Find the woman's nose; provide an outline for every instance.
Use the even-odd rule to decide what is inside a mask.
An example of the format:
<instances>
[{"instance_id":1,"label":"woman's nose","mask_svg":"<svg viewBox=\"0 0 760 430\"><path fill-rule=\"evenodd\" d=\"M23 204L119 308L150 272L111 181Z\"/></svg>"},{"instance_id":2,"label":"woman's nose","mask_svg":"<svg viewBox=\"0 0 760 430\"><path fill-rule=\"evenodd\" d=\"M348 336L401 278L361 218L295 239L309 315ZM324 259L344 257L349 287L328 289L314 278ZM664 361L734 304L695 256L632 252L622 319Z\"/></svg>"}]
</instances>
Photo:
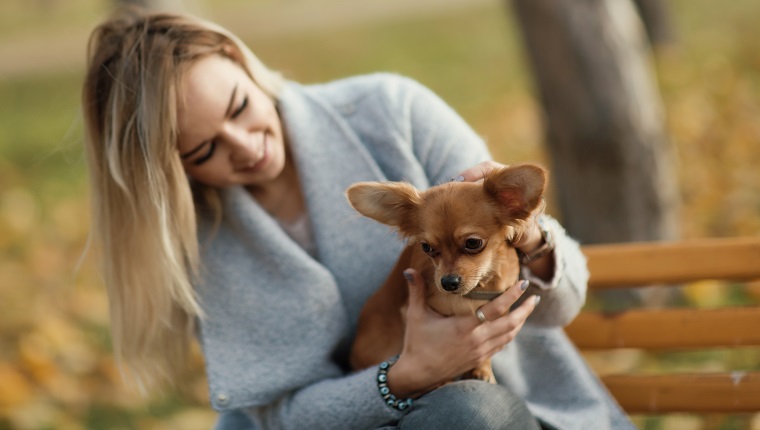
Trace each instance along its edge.
<instances>
[{"instance_id":1,"label":"woman's nose","mask_svg":"<svg viewBox=\"0 0 760 430\"><path fill-rule=\"evenodd\" d=\"M231 128L233 127L224 130L222 137L230 147L233 161L237 161L240 160L245 161L256 155L257 151L255 140L253 134L241 128Z\"/></svg>"}]
</instances>

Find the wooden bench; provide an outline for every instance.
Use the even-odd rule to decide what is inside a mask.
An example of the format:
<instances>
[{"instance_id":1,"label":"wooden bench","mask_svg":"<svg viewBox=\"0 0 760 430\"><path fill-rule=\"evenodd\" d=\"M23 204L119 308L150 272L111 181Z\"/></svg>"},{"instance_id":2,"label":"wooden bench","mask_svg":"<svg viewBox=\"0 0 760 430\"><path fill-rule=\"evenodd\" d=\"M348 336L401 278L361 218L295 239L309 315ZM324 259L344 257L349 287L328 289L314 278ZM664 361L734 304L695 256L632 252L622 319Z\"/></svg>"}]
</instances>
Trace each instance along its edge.
<instances>
[{"instance_id":1,"label":"wooden bench","mask_svg":"<svg viewBox=\"0 0 760 430\"><path fill-rule=\"evenodd\" d=\"M740 283L757 288L760 277L760 237L749 238L711 239L671 242L656 242L583 246L590 270L589 294L610 288L638 288L644 286L659 285L665 288L679 288L684 284L707 280L726 280L726 287ZM631 349L648 351L710 349L760 346L760 305L711 308L688 308L632 309L613 314L585 310L565 331L585 354L589 351ZM675 412L698 413L739 413L760 411L760 370L758 363L753 363L755 367L722 370L718 372L689 371L685 373L668 370L664 373L643 372L599 375L628 414L662 414Z\"/></svg>"}]
</instances>

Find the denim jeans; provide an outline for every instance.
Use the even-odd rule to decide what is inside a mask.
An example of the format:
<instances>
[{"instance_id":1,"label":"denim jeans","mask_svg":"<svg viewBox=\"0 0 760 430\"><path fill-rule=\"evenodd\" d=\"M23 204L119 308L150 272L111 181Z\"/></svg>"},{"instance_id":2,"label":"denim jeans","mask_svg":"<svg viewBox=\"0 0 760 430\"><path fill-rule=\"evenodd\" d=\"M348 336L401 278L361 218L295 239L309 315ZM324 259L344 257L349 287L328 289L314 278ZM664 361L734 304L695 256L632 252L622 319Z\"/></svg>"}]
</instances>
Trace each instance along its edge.
<instances>
[{"instance_id":1,"label":"denim jeans","mask_svg":"<svg viewBox=\"0 0 760 430\"><path fill-rule=\"evenodd\" d=\"M415 400L411 408L395 426L385 427L381 430L444 430L448 429L465 430L471 429L486 430L521 429L536 430L542 429L538 421L529 411L524 401L502 386L474 380L466 380L445 385Z\"/></svg>"}]
</instances>

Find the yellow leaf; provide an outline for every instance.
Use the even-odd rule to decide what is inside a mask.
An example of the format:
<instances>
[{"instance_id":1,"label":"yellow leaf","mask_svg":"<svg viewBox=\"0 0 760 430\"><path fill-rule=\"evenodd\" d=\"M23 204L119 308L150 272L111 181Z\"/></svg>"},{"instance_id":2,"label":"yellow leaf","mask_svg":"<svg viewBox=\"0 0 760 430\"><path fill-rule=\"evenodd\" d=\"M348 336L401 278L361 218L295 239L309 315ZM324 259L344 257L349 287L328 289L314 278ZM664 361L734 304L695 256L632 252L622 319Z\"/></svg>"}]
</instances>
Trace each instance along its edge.
<instances>
[{"instance_id":1,"label":"yellow leaf","mask_svg":"<svg viewBox=\"0 0 760 430\"><path fill-rule=\"evenodd\" d=\"M0 362L0 390L0 411L4 411L17 408L26 403L32 398L32 390L31 385L25 376L19 371L8 363Z\"/></svg>"},{"instance_id":2,"label":"yellow leaf","mask_svg":"<svg viewBox=\"0 0 760 430\"><path fill-rule=\"evenodd\" d=\"M684 295L696 306L702 308L707 308L720 306L721 304L725 303L727 293L724 283L718 281L706 280L688 284L684 289Z\"/></svg>"},{"instance_id":3,"label":"yellow leaf","mask_svg":"<svg viewBox=\"0 0 760 430\"><path fill-rule=\"evenodd\" d=\"M44 383L57 375L58 370L53 357L53 352L49 340L43 335L36 330L21 337L19 344L19 354L21 365L37 382Z\"/></svg>"},{"instance_id":4,"label":"yellow leaf","mask_svg":"<svg viewBox=\"0 0 760 430\"><path fill-rule=\"evenodd\" d=\"M14 230L19 233L27 233L37 226L40 210L37 202L34 196L27 190L20 188L16 188L7 191L0 196L0 217Z\"/></svg>"}]
</instances>

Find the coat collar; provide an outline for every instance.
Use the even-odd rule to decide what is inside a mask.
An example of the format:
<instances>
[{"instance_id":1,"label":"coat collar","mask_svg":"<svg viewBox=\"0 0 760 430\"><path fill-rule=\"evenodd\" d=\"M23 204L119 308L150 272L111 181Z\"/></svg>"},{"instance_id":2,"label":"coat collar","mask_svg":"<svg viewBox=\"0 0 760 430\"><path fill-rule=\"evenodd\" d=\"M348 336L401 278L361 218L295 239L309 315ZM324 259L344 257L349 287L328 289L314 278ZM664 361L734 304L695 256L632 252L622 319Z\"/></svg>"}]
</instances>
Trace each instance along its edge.
<instances>
[{"instance_id":1,"label":"coat collar","mask_svg":"<svg viewBox=\"0 0 760 430\"><path fill-rule=\"evenodd\" d=\"M289 144L297 166L304 195L311 220L319 259L332 273L339 285L346 287L356 283L356 276L361 276L361 268L353 267L356 260L356 234L346 234L347 230L355 231L356 223L360 223L363 232L369 237L390 236L387 227L361 216L349 205L344 192L353 183L361 181L381 181L387 178L361 140L351 127L346 117L355 114L357 110L352 104L331 105L318 95L312 87L307 88L294 83L283 89L278 106ZM384 240L374 249L361 251L371 253L365 256L373 261L395 260L401 247L400 241ZM351 295L351 288L342 288L344 295ZM356 299L347 296L347 300Z\"/></svg>"},{"instance_id":2,"label":"coat collar","mask_svg":"<svg viewBox=\"0 0 760 430\"><path fill-rule=\"evenodd\" d=\"M290 149L297 168L317 250L316 260L296 244L258 204L241 185L222 190L225 211L232 227L241 235L240 239L250 244L260 242L256 246L263 255L276 250L284 258L298 260L307 267L319 266L318 274L332 278L341 291L350 319L357 316L366 294L381 285L388 273L386 268L391 268L403 246L388 227L362 216L349 205L344 191L352 184L362 181L387 181L387 176L351 126L351 115L362 115L362 110L355 105L346 103L335 106L326 101L334 99L320 94L319 86L304 86L290 81L282 90L277 105ZM364 283L371 284L372 290L364 289ZM372 264L373 270L368 271L364 264Z\"/></svg>"}]
</instances>

